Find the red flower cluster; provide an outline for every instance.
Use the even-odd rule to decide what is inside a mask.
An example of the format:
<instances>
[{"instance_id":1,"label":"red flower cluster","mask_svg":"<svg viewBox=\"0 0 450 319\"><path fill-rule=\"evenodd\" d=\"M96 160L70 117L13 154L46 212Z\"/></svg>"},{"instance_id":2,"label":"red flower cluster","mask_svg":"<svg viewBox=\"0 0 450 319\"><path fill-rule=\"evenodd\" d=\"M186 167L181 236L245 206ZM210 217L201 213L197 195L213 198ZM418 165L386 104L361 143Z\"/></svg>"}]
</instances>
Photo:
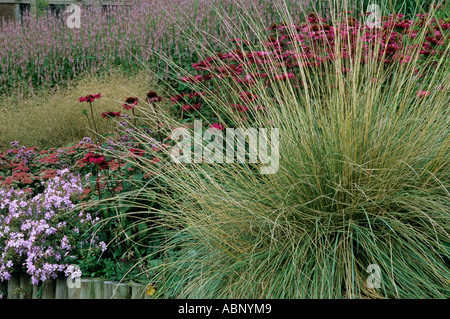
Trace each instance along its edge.
<instances>
[{"instance_id":1,"label":"red flower cluster","mask_svg":"<svg viewBox=\"0 0 450 319\"><path fill-rule=\"evenodd\" d=\"M231 106L233 109L234 110L238 112L246 112L248 109L248 107L241 104L232 104Z\"/></svg>"},{"instance_id":2,"label":"red flower cluster","mask_svg":"<svg viewBox=\"0 0 450 319\"><path fill-rule=\"evenodd\" d=\"M192 105L182 105L182 110L184 111L199 110L201 108L201 104L199 103Z\"/></svg>"},{"instance_id":3,"label":"red flower cluster","mask_svg":"<svg viewBox=\"0 0 450 319\"><path fill-rule=\"evenodd\" d=\"M227 53L217 53L191 65L198 73L181 77L181 81L190 83L204 90L207 86L211 96L206 103L196 98L202 93L198 91L178 93L169 99L182 111L199 111L181 113L186 120L197 116L216 119L218 110L211 110L210 105L216 105L215 99L223 100L223 95L215 95L214 90L218 82L210 83L202 83L211 79L224 79L238 85L237 100L233 95L232 109L242 114L249 109L268 111L265 106L255 104L259 97L251 91L256 82L268 88L288 82L295 88L306 89L306 84L301 81L301 69L316 69L317 76L325 76L324 69L332 69L341 64L336 73L342 75L352 74L354 63L363 64L374 60L386 64L391 64L395 67L413 61L419 52L419 60L425 60L432 56L439 58L446 54L445 46L449 38L447 31L450 27L450 23L419 14L418 19L408 20L401 14L393 14L382 18L380 28L375 28L369 24L347 15L353 12L346 12L340 21L333 21L332 25L312 11L307 17L306 21L290 24L284 22L280 24L273 24L267 29L270 33L266 39L260 43L253 43L240 39L231 39L239 47ZM417 36L422 31L426 32L425 40L417 41ZM430 93L419 92L417 96L424 97ZM423 31L427 23L431 24ZM201 107L200 101L206 106Z\"/></svg>"},{"instance_id":4,"label":"red flower cluster","mask_svg":"<svg viewBox=\"0 0 450 319\"><path fill-rule=\"evenodd\" d=\"M95 150L97 146L86 143L82 145L77 144L72 146L55 149L52 148L39 151L38 153L36 147L22 149L22 152L29 150L33 150L36 155L26 161L20 157L20 152L18 148L11 149L0 152L0 186L24 189L28 188L33 192L40 188L44 182L51 178L55 177L56 172L64 167L76 165L77 168L83 168L76 159L78 154L83 154L87 152ZM86 164L80 160L82 164Z\"/></svg>"},{"instance_id":5,"label":"red flower cluster","mask_svg":"<svg viewBox=\"0 0 450 319\"><path fill-rule=\"evenodd\" d=\"M214 129L223 130L225 129L224 125L219 123L214 123L209 126L209 127Z\"/></svg>"},{"instance_id":6,"label":"red flower cluster","mask_svg":"<svg viewBox=\"0 0 450 319\"><path fill-rule=\"evenodd\" d=\"M92 152L88 152L83 159L83 162L86 163L93 163L99 166L100 169L109 169L109 165L104 156L100 154L95 154Z\"/></svg>"},{"instance_id":7,"label":"red flower cluster","mask_svg":"<svg viewBox=\"0 0 450 319\"><path fill-rule=\"evenodd\" d=\"M132 148L130 148L129 151L134 155L142 156L144 155L144 151L140 149Z\"/></svg>"},{"instance_id":8,"label":"red flower cluster","mask_svg":"<svg viewBox=\"0 0 450 319\"><path fill-rule=\"evenodd\" d=\"M101 94L100 93L98 94L92 95L88 95L84 97L80 97L79 100L81 102L92 102L96 99L101 98Z\"/></svg>"}]
</instances>

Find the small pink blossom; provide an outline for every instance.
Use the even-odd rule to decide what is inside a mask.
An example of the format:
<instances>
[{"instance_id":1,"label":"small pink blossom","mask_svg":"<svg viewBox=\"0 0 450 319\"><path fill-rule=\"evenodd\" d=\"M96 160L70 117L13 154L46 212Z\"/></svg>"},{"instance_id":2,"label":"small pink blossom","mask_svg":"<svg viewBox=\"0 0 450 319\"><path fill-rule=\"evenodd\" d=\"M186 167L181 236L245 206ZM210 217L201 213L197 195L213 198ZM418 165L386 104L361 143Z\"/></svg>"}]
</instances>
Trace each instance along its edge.
<instances>
[{"instance_id":1,"label":"small pink blossom","mask_svg":"<svg viewBox=\"0 0 450 319\"><path fill-rule=\"evenodd\" d=\"M221 124L219 123L214 123L209 126L209 127L214 129L223 130L226 128Z\"/></svg>"},{"instance_id":2,"label":"small pink blossom","mask_svg":"<svg viewBox=\"0 0 450 319\"><path fill-rule=\"evenodd\" d=\"M284 73L280 75L276 75L274 79L277 80L284 80L289 79L294 77L294 74L292 73Z\"/></svg>"},{"instance_id":3,"label":"small pink blossom","mask_svg":"<svg viewBox=\"0 0 450 319\"><path fill-rule=\"evenodd\" d=\"M241 104L232 104L231 107L235 110L239 112L246 112L248 109L248 107Z\"/></svg>"},{"instance_id":4,"label":"small pink blossom","mask_svg":"<svg viewBox=\"0 0 450 319\"><path fill-rule=\"evenodd\" d=\"M419 91L415 94L419 97L426 97L430 95L432 93L429 91L421 90Z\"/></svg>"}]
</instances>

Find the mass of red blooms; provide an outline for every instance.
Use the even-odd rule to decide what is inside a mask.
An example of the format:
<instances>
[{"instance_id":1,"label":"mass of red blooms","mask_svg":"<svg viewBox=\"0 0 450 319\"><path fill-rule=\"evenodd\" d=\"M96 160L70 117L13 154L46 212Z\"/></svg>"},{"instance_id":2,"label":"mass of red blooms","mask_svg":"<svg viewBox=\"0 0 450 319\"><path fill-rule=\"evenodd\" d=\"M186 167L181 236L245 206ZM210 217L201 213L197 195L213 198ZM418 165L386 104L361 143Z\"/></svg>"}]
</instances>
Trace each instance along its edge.
<instances>
[{"instance_id":1,"label":"mass of red blooms","mask_svg":"<svg viewBox=\"0 0 450 319\"><path fill-rule=\"evenodd\" d=\"M341 20L333 25L314 13L310 13L305 20L292 24L283 23L270 25L267 29L267 38L259 44L242 39L232 39L231 41L237 48L226 53L217 53L191 65L197 74L186 75L180 78L181 82L189 84L187 89L169 98L184 119L193 118L209 118L213 120L217 118L206 103L214 104L218 99L223 104L224 98L213 89L225 83L234 87L242 86L241 92L235 90L227 103L236 112L244 114L256 109L267 111L267 107L257 103L258 95L251 91L257 82L264 85L268 91L282 81L289 81L293 87L305 88L306 84L301 81L301 69L315 69L317 75L324 74L326 69L334 69L336 64L342 67L335 72L345 75L352 75L352 65L360 65L376 60L382 65L394 68L413 61L414 52L419 52L419 61L427 62L444 56L449 39L450 22L433 19L426 14L417 14L415 19L406 19L403 14L392 14L381 18L380 27L376 28L364 22L364 14L360 17L342 16ZM204 87L210 87L208 99L202 99ZM419 90L416 96L425 97L431 93ZM426 33L424 38L418 36L422 31Z\"/></svg>"},{"instance_id":2,"label":"mass of red blooms","mask_svg":"<svg viewBox=\"0 0 450 319\"><path fill-rule=\"evenodd\" d=\"M15 147L0 152L0 187L8 189L12 188L25 190L30 193L35 194L40 193L43 189L45 183L57 175L58 170L68 168L79 173L83 176L88 176L93 173L99 176L96 182L96 187L102 188L111 187L111 182L107 183L107 178L114 180L113 191L122 191L121 180L127 177L123 175L126 170L130 174L138 174L138 170L127 166L125 159L128 157L147 156L151 163L157 164L159 160L156 156L164 145L150 146L151 153L136 145L128 148L128 152L118 147L117 152L122 152L120 158L105 154L103 149L93 143L87 137L88 142L84 140L75 145L60 148L56 149L52 148L39 151L35 147L31 148L27 148L23 146L19 146L17 141L10 144ZM87 184L81 199L86 198L93 190L92 185ZM22 157L26 153L28 157Z\"/></svg>"}]
</instances>

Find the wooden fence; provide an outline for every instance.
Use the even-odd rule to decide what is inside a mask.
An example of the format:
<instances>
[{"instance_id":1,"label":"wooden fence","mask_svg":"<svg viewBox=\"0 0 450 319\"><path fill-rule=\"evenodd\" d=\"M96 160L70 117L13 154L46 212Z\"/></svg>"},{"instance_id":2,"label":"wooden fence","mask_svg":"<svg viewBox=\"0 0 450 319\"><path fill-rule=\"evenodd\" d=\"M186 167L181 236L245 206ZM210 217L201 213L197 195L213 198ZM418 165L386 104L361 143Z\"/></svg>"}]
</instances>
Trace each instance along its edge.
<instances>
[{"instance_id":1,"label":"wooden fence","mask_svg":"<svg viewBox=\"0 0 450 319\"><path fill-rule=\"evenodd\" d=\"M6 20L11 19L19 22L21 14L27 7L31 12L35 12L37 8L36 0L0 0L0 23L4 19ZM100 5L104 6L117 5L127 5L127 0L46 0L50 6L55 5L60 5L79 4Z\"/></svg>"},{"instance_id":2,"label":"wooden fence","mask_svg":"<svg viewBox=\"0 0 450 319\"><path fill-rule=\"evenodd\" d=\"M3 283L7 291L3 298L12 299L151 299L151 296L146 294L146 285L138 283L108 281L103 279L89 278L81 278L78 280L71 280L63 277L42 282L39 286L32 285L30 277L26 276L20 277L13 277L9 280ZM0 281L0 286L3 284Z\"/></svg>"}]
</instances>

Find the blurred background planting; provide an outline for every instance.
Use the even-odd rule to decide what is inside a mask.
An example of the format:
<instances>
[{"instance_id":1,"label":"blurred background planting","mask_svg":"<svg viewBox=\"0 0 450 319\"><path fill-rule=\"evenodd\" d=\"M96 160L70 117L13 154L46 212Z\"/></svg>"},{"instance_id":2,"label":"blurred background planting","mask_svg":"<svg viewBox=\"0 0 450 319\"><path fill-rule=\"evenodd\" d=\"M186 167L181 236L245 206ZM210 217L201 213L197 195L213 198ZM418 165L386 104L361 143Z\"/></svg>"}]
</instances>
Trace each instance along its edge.
<instances>
[{"instance_id":1,"label":"blurred background planting","mask_svg":"<svg viewBox=\"0 0 450 319\"><path fill-rule=\"evenodd\" d=\"M115 68L129 73L146 67L156 68L158 74L163 75L168 71L167 65L158 58L161 54L166 55L186 67L197 59L196 52L190 42L192 36L198 37L205 33L218 40L211 44L220 50L220 39L226 38L228 26L234 23L243 10L258 8L252 13L268 24L276 19L276 12L267 0L253 0L244 2L211 0L175 1L157 0L149 1L129 1L124 5L98 7L82 5L81 10L81 29L69 29L65 22L69 15L62 10L42 12L43 3L39 8L37 16L25 10L19 21L4 21L0 27L0 94L11 93L18 95L32 93L37 90L58 86L78 77L87 71L94 72L107 72ZM286 4L298 13L308 5L309 1L298 4L297 1L289 0ZM228 13L228 19L217 14L222 11Z\"/></svg>"},{"instance_id":2,"label":"blurred background planting","mask_svg":"<svg viewBox=\"0 0 450 319\"><path fill-rule=\"evenodd\" d=\"M16 97L46 88L56 87L81 76L86 72L106 72L115 68L131 73L145 66L155 68L159 75L166 76L168 71L167 64L158 57L163 54L187 69L198 57L196 51L191 42L192 38L198 38L207 34L211 47L219 51L230 34L230 25L238 29L237 19L245 12L251 10L253 19L267 25L280 20L280 12L271 0L250 0L246 1L224 0L150 0L146 1L124 1L122 5L107 5L101 6L81 5L81 29L69 29L65 23L70 13L64 12L64 6L49 6L50 1L38 1L36 12L30 13L27 6L22 6L22 14L15 21L5 19L0 25L0 94L14 93ZM287 0L283 4L293 17L309 10L320 10L326 13L333 7L340 8L340 1L304 1ZM420 12L420 8L429 6L431 1L398 1L383 3L383 7L387 9L387 5L396 8L396 12ZM354 9L367 8L367 0L355 3ZM233 32L248 32L252 26L245 26L246 30L233 30Z\"/></svg>"}]
</instances>

